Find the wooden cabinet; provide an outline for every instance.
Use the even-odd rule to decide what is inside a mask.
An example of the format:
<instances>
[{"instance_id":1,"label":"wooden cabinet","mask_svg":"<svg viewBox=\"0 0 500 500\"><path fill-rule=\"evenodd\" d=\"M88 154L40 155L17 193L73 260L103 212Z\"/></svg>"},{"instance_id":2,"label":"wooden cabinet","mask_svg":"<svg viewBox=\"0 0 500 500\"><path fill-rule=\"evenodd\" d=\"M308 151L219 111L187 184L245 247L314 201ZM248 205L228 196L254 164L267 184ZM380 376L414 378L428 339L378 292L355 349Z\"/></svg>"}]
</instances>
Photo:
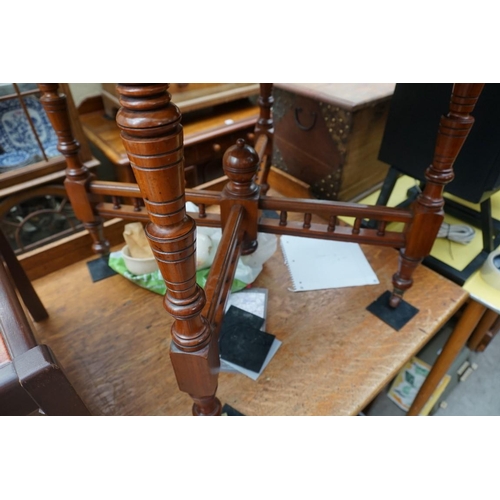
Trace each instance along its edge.
<instances>
[{"instance_id":1,"label":"wooden cabinet","mask_svg":"<svg viewBox=\"0 0 500 500\"><path fill-rule=\"evenodd\" d=\"M310 185L312 194L318 198L330 200L356 200L377 188L386 176L388 166L377 159L391 98L395 84L275 84L274 91L275 104L273 110L275 126L275 139L272 164Z\"/></svg>"},{"instance_id":2,"label":"wooden cabinet","mask_svg":"<svg viewBox=\"0 0 500 500\"><path fill-rule=\"evenodd\" d=\"M184 136L184 156L186 187L192 187L214 179L222 175L222 158L227 148L233 145L239 137L251 142L254 128L258 115L258 107L254 102L259 90L259 84L172 84L171 90L176 96L175 104L183 111L182 121ZM115 94L115 84L103 84L102 102L105 107L80 115L80 120L88 140L95 145L114 166L117 180L125 182L135 182L126 152L120 137L120 132L114 120L108 118L108 113L115 114L119 104Z\"/></svg>"},{"instance_id":3,"label":"wooden cabinet","mask_svg":"<svg viewBox=\"0 0 500 500\"><path fill-rule=\"evenodd\" d=\"M249 97L253 95L257 95L259 90L259 85L254 83L171 83L169 89L173 101L179 108L183 114L213 106ZM104 104L104 108L107 116L114 118L120 106L116 89L116 83L102 83L102 95Z\"/></svg>"}]
</instances>

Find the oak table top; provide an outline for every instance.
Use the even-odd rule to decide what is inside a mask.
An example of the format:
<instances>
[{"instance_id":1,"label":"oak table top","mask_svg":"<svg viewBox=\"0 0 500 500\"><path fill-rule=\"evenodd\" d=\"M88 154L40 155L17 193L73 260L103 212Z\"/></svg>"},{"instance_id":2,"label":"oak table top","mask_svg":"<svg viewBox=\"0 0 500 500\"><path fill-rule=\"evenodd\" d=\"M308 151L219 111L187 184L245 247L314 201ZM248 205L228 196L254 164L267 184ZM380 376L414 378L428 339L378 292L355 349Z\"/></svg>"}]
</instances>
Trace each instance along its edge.
<instances>
[{"instance_id":1,"label":"oak table top","mask_svg":"<svg viewBox=\"0 0 500 500\"><path fill-rule=\"evenodd\" d=\"M363 246L364 252L380 281L380 285L295 293L287 291L292 285L279 245L278 249L255 282L255 286L268 288L267 330L284 343L258 380L254 381L240 374L221 373L217 397L247 415L355 415L369 403L397 373L406 361L417 352L463 304L469 296L465 290L421 265L415 273L415 285L404 297L421 311L398 333L367 311L366 307L391 286L391 277L397 267L397 252L391 248ZM85 262L81 261L35 281L34 285L51 317L35 326L38 340L50 346L65 369L69 378L94 415L190 415L191 399L178 390L169 358L169 334L171 319L163 309L161 297L138 287L119 275L92 284Z\"/></svg>"}]
</instances>

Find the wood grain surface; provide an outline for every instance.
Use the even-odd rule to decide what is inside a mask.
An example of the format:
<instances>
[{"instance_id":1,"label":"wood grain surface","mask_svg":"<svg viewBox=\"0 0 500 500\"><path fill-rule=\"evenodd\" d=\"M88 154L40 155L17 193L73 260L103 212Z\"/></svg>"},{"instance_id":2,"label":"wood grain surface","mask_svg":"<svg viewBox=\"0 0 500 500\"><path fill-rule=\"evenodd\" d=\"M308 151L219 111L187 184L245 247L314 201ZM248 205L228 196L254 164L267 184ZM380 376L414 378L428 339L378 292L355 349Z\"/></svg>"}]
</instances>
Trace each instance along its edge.
<instances>
[{"instance_id":1,"label":"wood grain surface","mask_svg":"<svg viewBox=\"0 0 500 500\"><path fill-rule=\"evenodd\" d=\"M467 292L421 265L415 272L415 285L404 298L421 311L398 333L365 310L368 305L391 286L391 277L397 267L397 253L394 249L364 246L363 250L380 281L380 285L297 293L288 292L292 284L279 247L254 284L269 289L267 329L284 343L256 383L243 375L222 373L219 380L218 395L223 404L227 403L247 415L356 415L393 378L405 362L425 344L467 299ZM170 328L172 321L162 307L162 297L140 288L118 275L92 284L85 262L81 261L35 281L34 285L49 312L50 318L36 325L37 341L49 344L64 368L69 379L94 415L191 415L191 402L189 396L179 391L169 359Z\"/></svg>"},{"instance_id":2,"label":"wood grain surface","mask_svg":"<svg viewBox=\"0 0 500 500\"><path fill-rule=\"evenodd\" d=\"M320 99L327 103L332 104L351 111L374 105L379 102L390 99L394 91L395 83L278 83L274 86L315 99Z\"/></svg>"}]
</instances>

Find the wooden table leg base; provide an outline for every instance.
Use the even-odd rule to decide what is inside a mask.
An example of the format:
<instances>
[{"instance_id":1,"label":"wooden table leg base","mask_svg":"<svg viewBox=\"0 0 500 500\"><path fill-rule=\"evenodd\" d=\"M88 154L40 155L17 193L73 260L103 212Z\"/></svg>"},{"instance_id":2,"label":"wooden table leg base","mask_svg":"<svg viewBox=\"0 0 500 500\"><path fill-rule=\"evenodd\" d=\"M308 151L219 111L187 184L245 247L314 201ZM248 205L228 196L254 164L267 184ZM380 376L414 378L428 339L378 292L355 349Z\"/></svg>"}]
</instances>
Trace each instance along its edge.
<instances>
[{"instance_id":1,"label":"wooden table leg base","mask_svg":"<svg viewBox=\"0 0 500 500\"><path fill-rule=\"evenodd\" d=\"M219 399L213 396L204 398L196 398L192 396L193 400L195 401L192 408L192 412L194 416L220 416L222 412L222 407L221 403Z\"/></svg>"},{"instance_id":2,"label":"wooden table leg base","mask_svg":"<svg viewBox=\"0 0 500 500\"><path fill-rule=\"evenodd\" d=\"M488 309L477 326L468 342L468 346L472 351L483 352L486 347L500 328L500 316L495 311Z\"/></svg>"},{"instance_id":3,"label":"wooden table leg base","mask_svg":"<svg viewBox=\"0 0 500 500\"><path fill-rule=\"evenodd\" d=\"M454 330L446 343L419 391L414 401L407 414L409 416L414 416L418 415L435 390L438 385L452 364L458 354L465 344L486 310L486 307L473 300L471 300L465 310L458 322Z\"/></svg>"}]
</instances>

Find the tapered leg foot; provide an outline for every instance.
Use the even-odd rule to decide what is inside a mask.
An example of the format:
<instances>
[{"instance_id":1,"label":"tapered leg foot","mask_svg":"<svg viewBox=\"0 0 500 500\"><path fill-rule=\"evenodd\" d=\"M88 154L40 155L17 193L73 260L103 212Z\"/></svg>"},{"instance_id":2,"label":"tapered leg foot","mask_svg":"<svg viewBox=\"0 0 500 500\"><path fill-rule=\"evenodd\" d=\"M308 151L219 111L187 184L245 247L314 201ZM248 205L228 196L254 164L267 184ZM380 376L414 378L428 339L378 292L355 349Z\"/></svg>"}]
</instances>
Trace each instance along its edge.
<instances>
[{"instance_id":1,"label":"tapered leg foot","mask_svg":"<svg viewBox=\"0 0 500 500\"><path fill-rule=\"evenodd\" d=\"M194 416L220 416L222 411L222 407L221 403L218 398L214 396L203 398L197 398L192 396L194 403L192 408L192 412Z\"/></svg>"},{"instance_id":2,"label":"tapered leg foot","mask_svg":"<svg viewBox=\"0 0 500 500\"><path fill-rule=\"evenodd\" d=\"M393 308L397 308L401 302L403 293L403 291L401 290L394 289L389 300L389 306Z\"/></svg>"}]
</instances>

